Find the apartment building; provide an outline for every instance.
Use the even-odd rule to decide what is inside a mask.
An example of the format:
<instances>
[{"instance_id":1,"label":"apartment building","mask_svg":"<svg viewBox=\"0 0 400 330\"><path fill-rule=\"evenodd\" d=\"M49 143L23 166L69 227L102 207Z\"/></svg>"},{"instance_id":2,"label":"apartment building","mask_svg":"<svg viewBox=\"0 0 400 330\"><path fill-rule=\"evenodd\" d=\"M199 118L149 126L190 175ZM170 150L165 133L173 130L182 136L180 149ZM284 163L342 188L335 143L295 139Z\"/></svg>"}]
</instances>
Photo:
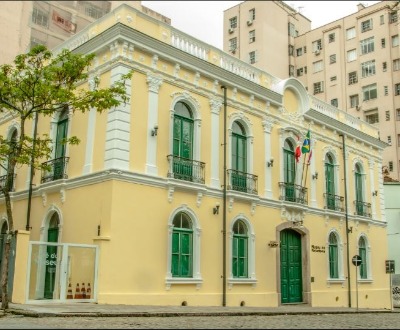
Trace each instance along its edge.
<instances>
[{"instance_id":1,"label":"apartment building","mask_svg":"<svg viewBox=\"0 0 400 330\"><path fill-rule=\"evenodd\" d=\"M132 6L142 11L151 16L161 20L170 25L170 19L157 13L150 9L141 5L141 1L2 1L0 4L0 43L3 45L0 50L0 64L11 63L18 54L26 52L34 46L38 44L45 44L50 50L82 30L89 24L100 18L124 2L128 2Z\"/></svg>"},{"instance_id":2,"label":"apartment building","mask_svg":"<svg viewBox=\"0 0 400 330\"><path fill-rule=\"evenodd\" d=\"M82 82L82 88L90 88L90 79L98 76L103 86L110 85L128 71L134 71L127 86L129 102L99 114L95 109L83 114L66 109L52 117L41 116L37 134L47 134L57 140L73 134L81 139L80 146L69 146L57 161L63 171L55 170L55 159L43 159L51 167L34 177L29 232L26 226L29 168L17 168L12 199L17 236L13 264L12 302L20 303L91 302L134 305L259 306L277 307L287 303L303 303L313 306L356 306L363 308L390 308L390 288L383 264L388 254L383 194L382 153L386 144L378 139L378 129L309 94L299 80L293 77L279 79L134 8L124 3L54 49L55 54L64 48L84 54L95 52L96 57L86 82ZM11 138L18 135L20 128L16 120L2 112L0 119L0 134ZM90 298L72 294L83 284L92 286ZM7 230L4 200L0 198L0 228ZM358 272L351 262L353 255L361 255L363 260ZM354 283L358 275L359 279L356 297ZM304 146L303 154L295 151Z\"/></svg>"},{"instance_id":3,"label":"apartment building","mask_svg":"<svg viewBox=\"0 0 400 330\"><path fill-rule=\"evenodd\" d=\"M280 1L264 2L275 9L276 20L282 20L282 31L277 32L276 21L270 19L270 12L258 9L259 1L246 1L224 12L224 50L229 51L231 36L228 27L238 12L250 12L255 11L253 24L257 38L251 44L247 38L238 39L239 46L247 52L238 53L238 57L246 62L251 52L263 52L263 59L255 60L253 65L269 71L269 66L280 67L275 69L285 73L282 77L291 76L297 78L311 94L336 108L342 109L353 116L377 127L380 133L380 139L388 144L383 155L383 165L387 166L393 179L399 180L400 174L400 68L398 5L398 1L383 1L368 7L359 4L354 13L315 29L304 29L302 14L281 10L285 5ZM265 51L265 45L271 38L278 47L270 46ZM269 56L275 56L275 60L270 64L262 61ZM299 32L292 38L292 29ZM244 31L243 35L250 34L250 31ZM285 52L285 43L289 50ZM299 19L294 21L293 16Z\"/></svg>"},{"instance_id":4,"label":"apartment building","mask_svg":"<svg viewBox=\"0 0 400 330\"><path fill-rule=\"evenodd\" d=\"M264 70L277 77L284 77L293 76L295 63L293 57L287 54L294 54L294 38L311 30L311 21L282 1L245 1L224 11L223 36L223 49L228 52L233 56Z\"/></svg>"}]
</instances>

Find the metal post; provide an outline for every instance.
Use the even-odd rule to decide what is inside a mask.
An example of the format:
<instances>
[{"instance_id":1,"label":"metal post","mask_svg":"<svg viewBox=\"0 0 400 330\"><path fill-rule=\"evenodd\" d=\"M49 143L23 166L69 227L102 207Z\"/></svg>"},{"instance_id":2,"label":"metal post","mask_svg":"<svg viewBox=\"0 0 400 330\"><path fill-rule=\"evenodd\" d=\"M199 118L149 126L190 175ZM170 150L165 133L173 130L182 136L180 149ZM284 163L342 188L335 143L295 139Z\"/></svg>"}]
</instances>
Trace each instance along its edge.
<instances>
[{"instance_id":1,"label":"metal post","mask_svg":"<svg viewBox=\"0 0 400 330\"><path fill-rule=\"evenodd\" d=\"M226 306L226 175L227 171L226 166L226 132L227 110L227 100L226 89L225 85L220 87L224 90L224 116L223 133L224 137L223 144L223 206L223 227L222 231L223 235L223 287L223 293L222 306Z\"/></svg>"},{"instance_id":2,"label":"metal post","mask_svg":"<svg viewBox=\"0 0 400 330\"><path fill-rule=\"evenodd\" d=\"M358 302L358 267L359 267L357 262L356 267L356 306L357 312L359 307Z\"/></svg>"},{"instance_id":3,"label":"metal post","mask_svg":"<svg viewBox=\"0 0 400 330\"><path fill-rule=\"evenodd\" d=\"M391 306L391 310L393 310L393 301L392 286L392 272L390 272L390 283L389 288L390 298Z\"/></svg>"},{"instance_id":4,"label":"metal post","mask_svg":"<svg viewBox=\"0 0 400 330\"><path fill-rule=\"evenodd\" d=\"M32 149L32 153L30 167L30 175L29 184L28 199L27 216L26 227L26 231L30 231L31 228L30 223L31 205L32 195L32 191L34 172L34 157L36 142L37 129L38 121L38 114L36 111L35 115L34 128L33 136Z\"/></svg>"},{"instance_id":5,"label":"metal post","mask_svg":"<svg viewBox=\"0 0 400 330\"><path fill-rule=\"evenodd\" d=\"M347 190L347 177L346 162L346 158L345 143L344 134L339 134L342 138L343 163L344 173L344 182L345 204L345 212L346 234L346 240L347 264L347 268L348 290L348 307L351 307L351 287L350 266L349 244L349 234L348 215L348 211Z\"/></svg>"}]
</instances>

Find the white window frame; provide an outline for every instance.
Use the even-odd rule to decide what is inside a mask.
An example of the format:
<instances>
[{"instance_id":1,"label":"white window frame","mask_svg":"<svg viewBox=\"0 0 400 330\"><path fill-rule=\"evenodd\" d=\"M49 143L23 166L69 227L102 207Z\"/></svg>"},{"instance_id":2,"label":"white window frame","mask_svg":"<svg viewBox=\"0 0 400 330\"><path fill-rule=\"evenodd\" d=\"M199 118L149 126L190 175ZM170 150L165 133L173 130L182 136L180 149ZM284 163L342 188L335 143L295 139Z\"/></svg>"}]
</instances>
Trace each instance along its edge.
<instances>
[{"instance_id":1,"label":"white window frame","mask_svg":"<svg viewBox=\"0 0 400 330\"><path fill-rule=\"evenodd\" d=\"M168 223L168 236L167 259L167 266L165 282L168 290L172 284L197 284L199 287L203 281L202 279L200 266L201 254L201 230L199 222L194 212L189 208L185 204L180 207L176 208L169 218ZM190 218L192 223L193 239L193 255L192 266L193 268L192 277L188 278L178 277L173 277L171 272L172 256L172 245L173 225L173 221L175 217L179 212L183 212L187 214Z\"/></svg>"},{"instance_id":2,"label":"white window frame","mask_svg":"<svg viewBox=\"0 0 400 330\"><path fill-rule=\"evenodd\" d=\"M356 31L355 27L353 27L346 30L346 40L348 40L352 39L356 37Z\"/></svg>"},{"instance_id":3,"label":"white window frame","mask_svg":"<svg viewBox=\"0 0 400 330\"><path fill-rule=\"evenodd\" d=\"M324 61L320 60L313 63L313 71L314 73L319 72L323 70L323 62Z\"/></svg>"},{"instance_id":4,"label":"white window frame","mask_svg":"<svg viewBox=\"0 0 400 330\"><path fill-rule=\"evenodd\" d=\"M352 49L352 50L347 51L347 62L351 62L356 60L357 58L357 51L356 49Z\"/></svg>"},{"instance_id":5,"label":"white window frame","mask_svg":"<svg viewBox=\"0 0 400 330\"><path fill-rule=\"evenodd\" d=\"M227 280L229 285L238 284L254 284L257 282L255 270L255 235L254 229L250 221L246 217L242 215L238 215L231 221L229 229L229 246L227 260L228 258L229 275ZM239 278L233 277L232 268L232 255L233 233L233 226L238 219L242 221L246 224L248 232L248 278Z\"/></svg>"},{"instance_id":6,"label":"white window frame","mask_svg":"<svg viewBox=\"0 0 400 330\"><path fill-rule=\"evenodd\" d=\"M376 74L375 60L371 60L366 62L361 63L361 66L362 78L368 77Z\"/></svg>"}]
</instances>

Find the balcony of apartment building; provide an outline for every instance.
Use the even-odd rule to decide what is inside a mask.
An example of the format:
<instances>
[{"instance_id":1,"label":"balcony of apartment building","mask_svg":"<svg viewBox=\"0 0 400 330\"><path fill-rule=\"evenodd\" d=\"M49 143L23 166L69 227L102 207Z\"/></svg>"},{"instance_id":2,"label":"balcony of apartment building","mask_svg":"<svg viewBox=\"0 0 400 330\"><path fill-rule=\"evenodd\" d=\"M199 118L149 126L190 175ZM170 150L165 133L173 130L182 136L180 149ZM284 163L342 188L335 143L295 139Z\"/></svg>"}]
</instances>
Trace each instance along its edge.
<instances>
[{"instance_id":1,"label":"balcony of apartment building","mask_svg":"<svg viewBox=\"0 0 400 330\"><path fill-rule=\"evenodd\" d=\"M56 158L52 160L42 163L42 168L43 168L41 176L41 183L51 182L54 181L62 179L66 179L68 178L67 171L67 165L69 161L69 157L63 157Z\"/></svg>"}]
</instances>

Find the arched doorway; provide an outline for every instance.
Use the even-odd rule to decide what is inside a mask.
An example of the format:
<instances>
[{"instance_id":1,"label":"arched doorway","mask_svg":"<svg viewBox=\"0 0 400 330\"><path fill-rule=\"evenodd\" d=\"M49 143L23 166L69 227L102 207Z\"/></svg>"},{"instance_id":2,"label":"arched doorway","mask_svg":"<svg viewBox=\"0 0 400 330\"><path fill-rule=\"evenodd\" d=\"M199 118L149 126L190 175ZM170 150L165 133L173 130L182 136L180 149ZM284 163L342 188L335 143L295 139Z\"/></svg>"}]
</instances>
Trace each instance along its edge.
<instances>
[{"instance_id":1,"label":"arched doorway","mask_svg":"<svg viewBox=\"0 0 400 330\"><path fill-rule=\"evenodd\" d=\"M285 229L280 232L280 271L281 293L281 304L290 303L297 303L303 301L302 269L302 251L301 234L292 229Z\"/></svg>"},{"instance_id":2,"label":"arched doorway","mask_svg":"<svg viewBox=\"0 0 400 330\"><path fill-rule=\"evenodd\" d=\"M56 274L57 256L57 246L47 246L46 263L45 281L44 296L45 299L53 299L53 295L55 283ZM58 243L59 225L58 214L54 213L51 218L49 222L47 237L47 242L52 243Z\"/></svg>"}]
</instances>

